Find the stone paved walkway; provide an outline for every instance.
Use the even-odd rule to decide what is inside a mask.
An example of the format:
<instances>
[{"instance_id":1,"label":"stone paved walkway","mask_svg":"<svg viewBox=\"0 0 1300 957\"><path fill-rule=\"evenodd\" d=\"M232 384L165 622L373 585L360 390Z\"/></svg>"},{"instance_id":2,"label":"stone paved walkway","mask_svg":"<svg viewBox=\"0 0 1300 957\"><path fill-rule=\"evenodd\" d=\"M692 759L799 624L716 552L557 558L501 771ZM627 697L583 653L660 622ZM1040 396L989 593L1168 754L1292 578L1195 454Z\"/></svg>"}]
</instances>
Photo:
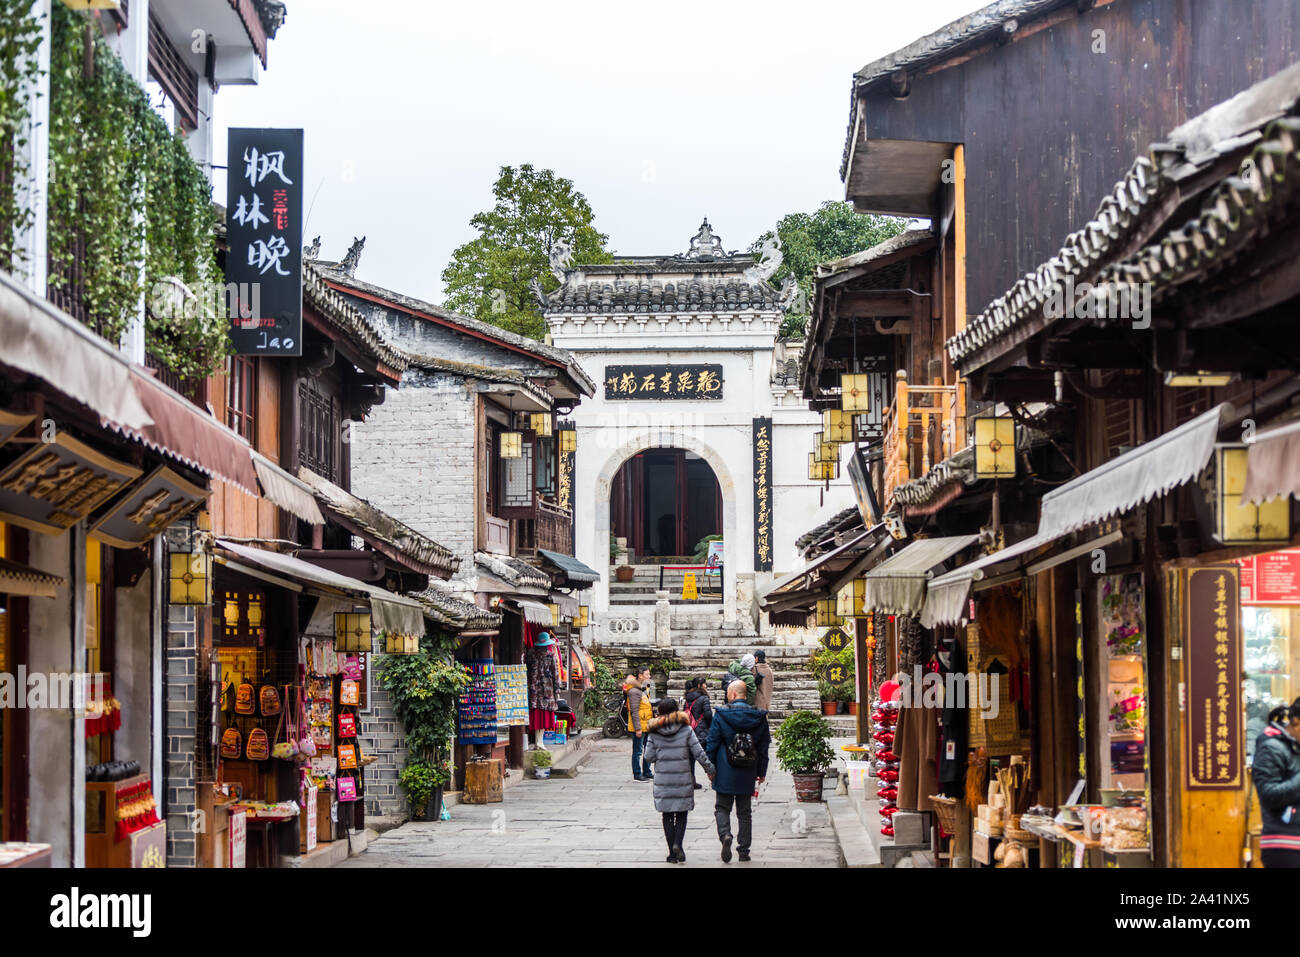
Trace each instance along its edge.
<instances>
[{"instance_id":1,"label":"stone paved walkway","mask_svg":"<svg viewBox=\"0 0 1300 957\"><path fill-rule=\"evenodd\" d=\"M660 815L653 808L651 785L633 782L630 771L630 740L600 740L591 744L591 756L574 779L525 780L506 790L503 804L453 806L450 821L408 823L381 836L369 848L340 867L507 866L674 866L667 863ZM771 774L754 811L753 861L741 865L734 857L730 867L839 867L841 857L825 804L802 804L795 802L792 778L778 768L773 758ZM687 867L723 867L713 819L713 793L707 786L696 793L696 808L690 815L685 848ZM701 784L708 780L697 767Z\"/></svg>"}]
</instances>

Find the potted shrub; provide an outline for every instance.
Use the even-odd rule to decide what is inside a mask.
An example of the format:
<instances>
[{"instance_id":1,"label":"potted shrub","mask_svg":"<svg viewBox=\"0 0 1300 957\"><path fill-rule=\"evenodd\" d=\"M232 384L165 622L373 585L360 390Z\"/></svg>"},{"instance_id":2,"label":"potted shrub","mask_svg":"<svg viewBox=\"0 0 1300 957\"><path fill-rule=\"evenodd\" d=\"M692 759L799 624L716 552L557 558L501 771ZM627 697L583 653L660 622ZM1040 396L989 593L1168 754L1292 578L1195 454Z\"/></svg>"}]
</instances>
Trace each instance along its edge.
<instances>
[{"instance_id":1,"label":"potted shrub","mask_svg":"<svg viewBox=\"0 0 1300 957\"><path fill-rule=\"evenodd\" d=\"M819 694L821 699L822 711L823 715L830 716L834 715L838 713L838 701L836 697L836 690L828 683L824 680L819 678L817 682Z\"/></svg>"},{"instance_id":2,"label":"potted shrub","mask_svg":"<svg viewBox=\"0 0 1300 957\"><path fill-rule=\"evenodd\" d=\"M552 754L546 750L539 748L534 751L530 752L534 776L539 779L549 779L553 758Z\"/></svg>"},{"instance_id":3,"label":"potted shrub","mask_svg":"<svg viewBox=\"0 0 1300 957\"><path fill-rule=\"evenodd\" d=\"M431 763L417 757L406 764L399 777L399 783L406 795L413 820L427 820L430 802L435 790L440 790L438 769Z\"/></svg>"},{"instance_id":4,"label":"potted shrub","mask_svg":"<svg viewBox=\"0 0 1300 957\"><path fill-rule=\"evenodd\" d=\"M776 733L778 744L776 756L783 769L793 775L797 799L803 803L821 802L825 771L836 758L828 743L832 733L829 723L822 716L810 711L797 711L785 719Z\"/></svg>"}]
</instances>

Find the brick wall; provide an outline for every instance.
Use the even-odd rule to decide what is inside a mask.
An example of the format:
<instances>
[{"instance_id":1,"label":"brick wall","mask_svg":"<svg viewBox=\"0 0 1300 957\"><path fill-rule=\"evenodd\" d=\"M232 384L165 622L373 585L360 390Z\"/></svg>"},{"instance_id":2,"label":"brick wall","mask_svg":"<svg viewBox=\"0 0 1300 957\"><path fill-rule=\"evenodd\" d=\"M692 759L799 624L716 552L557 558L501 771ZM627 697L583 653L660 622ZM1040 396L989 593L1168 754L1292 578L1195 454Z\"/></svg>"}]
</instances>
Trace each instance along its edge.
<instances>
[{"instance_id":1,"label":"brick wall","mask_svg":"<svg viewBox=\"0 0 1300 957\"><path fill-rule=\"evenodd\" d=\"M196 607L169 604L166 628L165 725L165 777L166 783L167 863L169 867L195 867L197 862L196 838L191 828L191 812L195 811L196 791L195 752L196 746L196 681L197 657Z\"/></svg>"},{"instance_id":2,"label":"brick wall","mask_svg":"<svg viewBox=\"0 0 1300 957\"><path fill-rule=\"evenodd\" d=\"M473 569L476 506L474 480L474 396L467 392L463 380L451 375L426 373L413 369L407 373L399 389L388 393L385 403L374 408L365 422L354 423L352 449L352 491L453 551L461 558L462 574Z\"/></svg>"},{"instance_id":3,"label":"brick wall","mask_svg":"<svg viewBox=\"0 0 1300 957\"><path fill-rule=\"evenodd\" d=\"M408 811L406 799L398 783L398 778L407 758L404 732L401 724L395 717L390 696L378 680L378 671L386 656L376 654L371 657L372 680L369 695L369 709L361 714L359 734L363 752L378 757L377 761L367 767L365 774L365 812L367 817L388 816L406 816Z\"/></svg>"}]
</instances>

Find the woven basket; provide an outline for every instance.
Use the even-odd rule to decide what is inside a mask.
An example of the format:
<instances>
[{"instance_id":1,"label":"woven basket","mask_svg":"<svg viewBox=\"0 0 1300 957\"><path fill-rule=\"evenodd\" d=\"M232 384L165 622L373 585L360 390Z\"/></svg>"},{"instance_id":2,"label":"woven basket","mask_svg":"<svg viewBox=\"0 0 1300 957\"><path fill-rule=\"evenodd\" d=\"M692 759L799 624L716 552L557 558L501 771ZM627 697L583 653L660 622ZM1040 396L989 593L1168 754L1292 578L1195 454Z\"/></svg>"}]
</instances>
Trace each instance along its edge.
<instances>
[{"instance_id":1,"label":"woven basket","mask_svg":"<svg viewBox=\"0 0 1300 957\"><path fill-rule=\"evenodd\" d=\"M950 835L956 834L957 828L957 799L947 797L939 795L930 795L929 800L932 804L938 822L943 831Z\"/></svg>"}]
</instances>

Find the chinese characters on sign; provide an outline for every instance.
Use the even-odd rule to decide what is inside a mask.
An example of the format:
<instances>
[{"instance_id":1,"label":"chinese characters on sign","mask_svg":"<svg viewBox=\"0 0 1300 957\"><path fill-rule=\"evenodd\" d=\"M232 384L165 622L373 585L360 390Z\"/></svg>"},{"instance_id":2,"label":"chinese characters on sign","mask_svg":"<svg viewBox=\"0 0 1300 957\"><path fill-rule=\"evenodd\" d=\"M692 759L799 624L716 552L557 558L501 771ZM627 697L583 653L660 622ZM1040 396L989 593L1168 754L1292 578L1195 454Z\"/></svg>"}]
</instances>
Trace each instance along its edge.
<instances>
[{"instance_id":1,"label":"chinese characters on sign","mask_svg":"<svg viewBox=\"0 0 1300 957\"><path fill-rule=\"evenodd\" d=\"M773 569L772 538L772 418L755 418L753 422L754 527L754 559L756 571L769 571Z\"/></svg>"},{"instance_id":2,"label":"chinese characters on sign","mask_svg":"<svg viewBox=\"0 0 1300 957\"><path fill-rule=\"evenodd\" d=\"M839 652L852 645L852 639L843 628L831 627L824 632L820 639L820 644L829 651Z\"/></svg>"},{"instance_id":3,"label":"chinese characters on sign","mask_svg":"<svg viewBox=\"0 0 1300 957\"><path fill-rule=\"evenodd\" d=\"M60 534L82 519L87 517L141 476L141 469L114 460L61 432L52 443L34 445L0 473L0 519L45 534Z\"/></svg>"},{"instance_id":4,"label":"chinese characters on sign","mask_svg":"<svg viewBox=\"0 0 1300 957\"><path fill-rule=\"evenodd\" d=\"M557 486L557 503L561 509L573 510L573 487L576 453L560 451L558 455L559 461L559 470Z\"/></svg>"},{"instance_id":5,"label":"chinese characters on sign","mask_svg":"<svg viewBox=\"0 0 1300 957\"><path fill-rule=\"evenodd\" d=\"M259 315L246 316L248 303L241 302L239 314L231 315L231 339L238 354L300 356L302 352L302 211L303 130L230 129L228 142L227 231L229 246L226 263L226 279L231 288L251 288L258 292L251 300L261 306Z\"/></svg>"},{"instance_id":6,"label":"chinese characters on sign","mask_svg":"<svg viewBox=\"0 0 1300 957\"><path fill-rule=\"evenodd\" d=\"M694 399L717 400L723 397L722 366L715 364L693 364L689 365L608 365L604 371L605 399Z\"/></svg>"},{"instance_id":7,"label":"chinese characters on sign","mask_svg":"<svg viewBox=\"0 0 1300 957\"><path fill-rule=\"evenodd\" d=\"M1186 713L1187 721L1186 788L1191 789L1238 789L1242 781L1242 720L1238 569L1235 564L1201 567L1188 572L1186 597L1186 645L1183 651L1186 670Z\"/></svg>"}]
</instances>

